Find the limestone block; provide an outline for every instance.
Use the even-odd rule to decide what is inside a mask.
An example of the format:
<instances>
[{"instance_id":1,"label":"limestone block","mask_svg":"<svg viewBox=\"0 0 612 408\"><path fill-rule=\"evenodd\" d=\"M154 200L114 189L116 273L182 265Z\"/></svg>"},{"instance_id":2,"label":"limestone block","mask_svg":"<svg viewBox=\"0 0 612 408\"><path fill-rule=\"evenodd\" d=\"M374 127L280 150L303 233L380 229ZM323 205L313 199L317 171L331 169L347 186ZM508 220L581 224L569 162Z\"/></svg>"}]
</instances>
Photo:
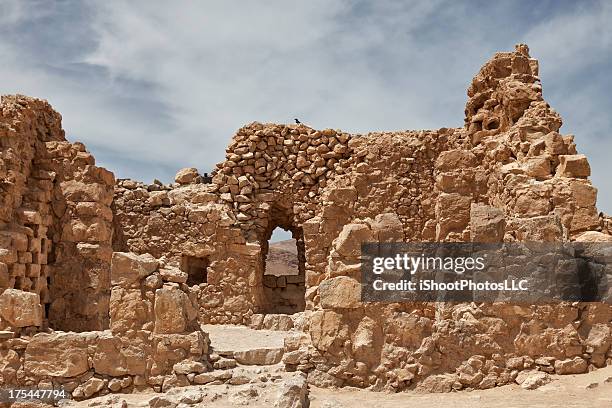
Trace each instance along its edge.
<instances>
[{"instance_id":1,"label":"limestone block","mask_svg":"<svg viewBox=\"0 0 612 408\"><path fill-rule=\"evenodd\" d=\"M561 360L556 360L554 365L556 374L578 374L586 372L588 367L587 362L583 358L579 357L575 357L571 359Z\"/></svg>"},{"instance_id":2,"label":"limestone block","mask_svg":"<svg viewBox=\"0 0 612 408\"><path fill-rule=\"evenodd\" d=\"M177 268L166 268L158 270L163 281L167 282L182 283L186 283L188 278L188 273L184 272Z\"/></svg>"},{"instance_id":3,"label":"limestone block","mask_svg":"<svg viewBox=\"0 0 612 408\"><path fill-rule=\"evenodd\" d=\"M470 212L470 228L471 240L474 242L503 242L503 240L505 229L505 219L503 211L498 208L480 204L472 204Z\"/></svg>"},{"instance_id":4,"label":"limestone block","mask_svg":"<svg viewBox=\"0 0 612 408\"><path fill-rule=\"evenodd\" d=\"M451 150L442 152L435 161L436 170L441 172L452 171L459 169L474 167L477 163L476 156L471 151L462 149Z\"/></svg>"},{"instance_id":5,"label":"limestone block","mask_svg":"<svg viewBox=\"0 0 612 408\"><path fill-rule=\"evenodd\" d=\"M24 366L26 374L36 377L73 377L81 374L89 370L86 335L71 333L56 332L51 334L42 333L36 334L28 344L25 351L24 360Z\"/></svg>"},{"instance_id":6,"label":"limestone block","mask_svg":"<svg viewBox=\"0 0 612 408\"><path fill-rule=\"evenodd\" d=\"M147 254L143 255L137 255L132 253L116 252L112 255L111 268L111 285L115 285L125 287L131 287L139 283L139 281L149 275L157 269L159 263L153 257Z\"/></svg>"},{"instance_id":7,"label":"limestone block","mask_svg":"<svg viewBox=\"0 0 612 408\"><path fill-rule=\"evenodd\" d=\"M121 352L123 344L120 338L114 336L109 332L103 332L98 337L97 342L92 360L93 366L96 373L112 376L122 376L128 373L127 364L125 357Z\"/></svg>"},{"instance_id":8,"label":"limestone block","mask_svg":"<svg viewBox=\"0 0 612 408\"><path fill-rule=\"evenodd\" d=\"M551 175L551 164L549 158L546 156L540 156L536 157L532 157L528 158L526 162L522 166L524 173L539 180L545 179Z\"/></svg>"},{"instance_id":9,"label":"limestone block","mask_svg":"<svg viewBox=\"0 0 612 408\"><path fill-rule=\"evenodd\" d=\"M435 212L438 223L436 234L438 239L443 239L451 232L461 232L466 228L470 220L471 198L454 193L446 194L447 193L440 194L436 202Z\"/></svg>"},{"instance_id":10,"label":"limestone block","mask_svg":"<svg viewBox=\"0 0 612 408\"><path fill-rule=\"evenodd\" d=\"M175 182L182 185L188 184L192 183L198 178L199 174L197 169L192 167L193 168L185 168L178 171L175 177Z\"/></svg>"},{"instance_id":11,"label":"limestone block","mask_svg":"<svg viewBox=\"0 0 612 408\"><path fill-rule=\"evenodd\" d=\"M301 373L297 373L289 378L284 380L280 385L278 389L276 399L274 403L274 408L306 408L309 406L308 395L308 384L306 380L306 375Z\"/></svg>"},{"instance_id":12,"label":"limestone block","mask_svg":"<svg viewBox=\"0 0 612 408\"><path fill-rule=\"evenodd\" d=\"M556 175L561 177L580 178L586 178L590 176L591 172L590 166L587 159L585 155L579 154L574 155L559 155L559 165L557 169Z\"/></svg>"},{"instance_id":13,"label":"limestone block","mask_svg":"<svg viewBox=\"0 0 612 408\"><path fill-rule=\"evenodd\" d=\"M338 277L327 279L321 282L319 286L319 293L321 301L321 306L324 308L358 308L361 304L361 284L356 280L346 276L338 276Z\"/></svg>"},{"instance_id":14,"label":"limestone block","mask_svg":"<svg viewBox=\"0 0 612 408\"><path fill-rule=\"evenodd\" d=\"M0 296L0 316L11 325L15 327L41 326L43 313L39 295L35 293L27 292L15 289L6 289Z\"/></svg>"},{"instance_id":15,"label":"limestone block","mask_svg":"<svg viewBox=\"0 0 612 408\"><path fill-rule=\"evenodd\" d=\"M334 244L337 252L343 256L348 258L349 257L355 258L361 256L361 244L367 242L373 242L373 237L371 232L367 225L361 224L346 224L344 227L338 237L335 239Z\"/></svg>"},{"instance_id":16,"label":"limestone block","mask_svg":"<svg viewBox=\"0 0 612 408\"><path fill-rule=\"evenodd\" d=\"M166 286L156 290L155 295L154 316L155 314L155 333L171 334L172 333L184 333L190 321L196 318L197 312L186 294L177 287L164 285Z\"/></svg>"},{"instance_id":17,"label":"limestone block","mask_svg":"<svg viewBox=\"0 0 612 408\"><path fill-rule=\"evenodd\" d=\"M117 286L111 290L110 305L110 326L114 334L134 330L152 329L146 325L152 322L153 318L151 301L142 298L141 289L127 289Z\"/></svg>"},{"instance_id":18,"label":"limestone block","mask_svg":"<svg viewBox=\"0 0 612 408\"><path fill-rule=\"evenodd\" d=\"M383 214L378 214L370 225L372 230L372 235L380 242L404 242L404 236L403 225L396 213L385 213Z\"/></svg>"},{"instance_id":19,"label":"limestone block","mask_svg":"<svg viewBox=\"0 0 612 408\"><path fill-rule=\"evenodd\" d=\"M281 348L255 348L253 349L235 351L233 355L234 359L240 364L249 365L271 365L276 364L281 361L284 350Z\"/></svg>"},{"instance_id":20,"label":"limestone block","mask_svg":"<svg viewBox=\"0 0 612 408\"><path fill-rule=\"evenodd\" d=\"M587 231L578 236L576 239L577 242L612 242L612 235L611 235L596 231Z\"/></svg>"},{"instance_id":21,"label":"limestone block","mask_svg":"<svg viewBox=\"0 0 612 408\"><path fill-rule=\"evenodd\" d=\"M72 180L70 180L60 183L60 187L66 200L74 202L98 202L108 206L112 203L113 197L113 188L97 183L88 183Z\"/></svg>"},{"instance_id":22,"label":"limestone block","mask_svg":"<svg viewBox=\"0 0 612 408\"><path fill-rule=\"evenodd\" d=\"M322 351L326 351L331 347L335 340L341 327L342 319L342 315L333 311L327 310L325 311L318 311L313 313L311 319L309 330L313 345L318 349Z\"/></svg>"}]
</instances>

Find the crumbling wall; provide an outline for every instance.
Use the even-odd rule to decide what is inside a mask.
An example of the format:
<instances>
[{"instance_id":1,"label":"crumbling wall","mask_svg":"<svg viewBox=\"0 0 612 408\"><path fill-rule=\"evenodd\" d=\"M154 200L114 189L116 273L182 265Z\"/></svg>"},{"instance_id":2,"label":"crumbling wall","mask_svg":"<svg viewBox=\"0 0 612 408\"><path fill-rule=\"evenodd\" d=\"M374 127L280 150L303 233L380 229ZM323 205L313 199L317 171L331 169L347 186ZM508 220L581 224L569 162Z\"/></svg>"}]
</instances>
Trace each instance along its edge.
<instances>
[{"instance_id":1,"label":"crumbling wall","mask_svg":"<svg viewBox=\"0 0 612 408\"><path fill-rule=\"evenodd\" d=\"M39 317L28 322L30 327L50 325L55 328L80 331L108 327L109 268L112 213L110 209L114 179L112 173L95 166L93 158L80 143L72 144L66 141L61 126L61 116L53 110L47 102L21 96L2 97L0 123L0 203L0 288L15 288L23 293L12 292L14 297L20 296L40 305ZM0 327L21 330L24 323L15 322L12 317L5 314L0 318Z\"/></svg>"},{"instance_id":2,"label":"crumbling wall","mask_svg":"<svg viewBox=\"0 0 612 408\"><path fill-rule=\"evenodd\" d=\"M168 194L167 213L179 214L183 211L172 194L190 203L174 223L188 227L193 200L201 201L198 189L206 189L207 210L217 209L221 216L208 218L200 230L211 231L205 238L200 231L178 239L179 227L169 228L156 211L140 212L137 223L127 222L128 249L147 253L155 246L144 241L154 219L160 231L173 231L161 241L176 241L160 252L175 257L184 241L188 248L212 246L223 258L228 256L213 232L229 228L236 232L233 248L244 248L244 254L232 254L232 269L225 269L223 280L238 282L235 272L249 259L251 270L246 284L214 291L222 300L218 309L247 321L251 314L265 312L265 289L262 297L263 258L272 229L280 225L304 241L305 313L294 316L296 327L306 333L306 338L288 345L287 367L307 372L313 384L388 387L396 390L417 385L429 390L491 387L513 381L518 370L530 368L560 372L587 370L588 365L602 366L609 357L611 307L607 305L516 306L505 304L365 304L360 302L360 246L362 242L437 241L515 242L524 241L610 240L605 217L600 220L596 208L596 190L589 181L590 169L585 157L577 154L572 135L560 135L561 118L543 101L537 62L530 58L527 46L521 45L513 52L496 54L476 76L469 87L465 128L352 135L333 129L318 131L302 125L249 124L238 131L227 150L226 160L218 165L210 187L194 185L175 188ZM118 204L116 213L122 218L130 209ZM228 314L215 321L233 321ZM201 314L206 317L210 309L201 306ZM606 340L591 345L602 334Z\"/></svg>"},{"instance_id":3,"label":"crumbling wall","mask_svg":"<svg viewBox=\"0 0 612 408\"><path fill-rule=\"evenodd\" d=\"M63 388L77 400L111 392L128 392L149 389L164 391L174 386L188 385L196 380L197 375L213 370L208 358L208 337L199 327L193 295L184 284L186 276L177 270L161 268L157 260L149 255L138 256L130 253L114 253L112 257L110 317L110 330L79 333L57 331L37 334L31 337L11 338L0 337L0 385L12 385Z\"/></svg>"},{"instance_id":4,"label":"crumbling wall","mask_svg":"<svg viewBox=\"0 0 612 408\"><path fill-rule=\"evenodd\" d=\"M590 169L586 158L578 154L572 136L560 134L561 118L543 101L537 62L530 58L527 47L520 44L514 52L496 54L475 77L469 89L465 128L374 133L353 135L334 129L316 130L306 126L252 123L238 130L211 179L200 177L193 168L180 171L173 185L118 180L111 209L114 251L147 254L159 259L160 271L152 276L139 260L145 281L133 287L109 280L107 272L110 258L109 174L96 168L81 146L60 141L45 145L45 149L18 148L26 163L38 163L29 156L43 154L48 167L61 162L60 181L53 183L48 238L52 241L50 265L70 265L71 256L87 256L98 261L78 270L100 283L94 285L78 274L58 272L69 289L68 294L51 292L51 314L69 311L82 321L74 302L65 301L84 281L97 305L89 315L103 323L99 307L110 291L110 330L120 330L124 325L135 333L156 332L158 290L166 303L188 298L200 322L293 326L298 333L286 343L285 367L307 373L310 382L317 385L347 385L398 390L415 387L430 391L491 387L512 382L520 370L531 369L562 374L577 373L612 363L612 307L608 304L569 304L543 305L420 303L362 303L360 297L360 244L366 242L431 241L511 242L516 241L611 241L609 217L597 215L596 190L589 181ZM303 290L303 303L294 306L282 285L263 276L269 238L277 226L290 231L299 243L299 274L292 290ZM23 291L4 290L0 300L26 311L39 300L22 296ZM10 260L6 275L20 269L13 238L1 255ZM38 326L36 313L16 313L24 322L11 326ZM265 319L270 313L302 311L290 318ZM196 323L193 309L185 320L182 312L170 313L180 321ZM11 201L25 194L12 191L24 176L13 176ZM179 287L163 289L155 275ZM8 159L15 160L11 150L3 150ZM134 341L148 351L150 343Z\"/></svg>"}]
</instances>

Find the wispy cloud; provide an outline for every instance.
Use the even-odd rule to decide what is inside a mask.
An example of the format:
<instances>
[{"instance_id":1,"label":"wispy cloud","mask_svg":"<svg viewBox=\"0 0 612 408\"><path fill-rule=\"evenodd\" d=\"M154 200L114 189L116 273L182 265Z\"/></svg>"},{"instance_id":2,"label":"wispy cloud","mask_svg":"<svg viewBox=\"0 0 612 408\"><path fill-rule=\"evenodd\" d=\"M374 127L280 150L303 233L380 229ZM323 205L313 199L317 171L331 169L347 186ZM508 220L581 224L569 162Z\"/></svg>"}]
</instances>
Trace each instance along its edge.
<instances>
[{"instance_id":1,"label":"wispy cloud","mask_svg":"<svg viewBox=\"0 0 612 408\"><path fill-rule=\"evenodd\" d=\"M580 149L590 155L595 182L600 188L600 207L612 213L612 187L605 177L612 169L604 153L610 149L608 112L612 106L609 78L605 74L611 67L611 7L604 2L500 1L496 2L321 0L294 2L271 0L256 2L220 1L190 2L132 1L79 2L75 0L58 2L6 0L0 3L0 40L2 93L19 92L46 98L64 115L64 125L70 138L84 141L100 162L122 177L170 180L178 167L195 166L205 171L223 158L225 147L237 127L254 120L288 122L295 116L316 127L333 127L355 132L386 129L412 129L462 125L466 86L479 67L494 51L511 49L516 42L527 41L541 64L545 95L566 119L565 131L576 133Z\"/></svg>"}]
</instances>

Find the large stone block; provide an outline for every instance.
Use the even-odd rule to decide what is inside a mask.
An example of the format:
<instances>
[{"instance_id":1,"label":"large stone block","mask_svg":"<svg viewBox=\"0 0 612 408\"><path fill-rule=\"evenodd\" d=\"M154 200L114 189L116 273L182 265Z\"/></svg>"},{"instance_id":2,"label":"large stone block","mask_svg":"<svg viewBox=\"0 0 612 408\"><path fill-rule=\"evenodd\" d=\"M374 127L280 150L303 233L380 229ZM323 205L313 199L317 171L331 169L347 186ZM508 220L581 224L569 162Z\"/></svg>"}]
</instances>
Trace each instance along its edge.
<instances>
[{"instance_id":1,"label":"large stone block","mask_svg":"<svg viewBox=\"0 0 612 408\"><path fill-rule=\"evenodd\" d=\"M95 372L99 374L103 374L113 376L121 376L127 374L127 365L125 357L121 353L123 346L121 339L112 335L110 332L105 332L98 336L97 343L92 361Z\"/></svg>"},{"instance_id":2,"label":"large stone block","mask_svg":"<svg viewBox=\"0 0 612 408\"><path fill-rule=\"evenodd\" d=\"M110 327L114 333L120 333L132 330L142 330L144 329L151 330L152 323L153 319L152 306L150 301L142 298L141 289L126 289L119 287L114 287L111 292L110 303Z\"/></svg>"},{"instance_id":3,"label":"large stone block","mask_svg":"<svg viewBox=\"0 0 612 408\"><path fill-rule=\"evenodd\" d=\"M57 332L50 334L43 333L35 335L26 347L24 359L24 366L26 374L36 377L73 377L84 373L89 370L88 360L87 343L85 335L70 333Z\"/></svg>"},{"instance_id":4,"label":"large stone block","mask_svg":"<svg viewBox=\"0 0 612 408\"><path fill-rule=\"evenodd\" d=\"M319 293L321 301L321 306L324 308L356 308L360 306L361 286L357 280L346 276L340 276L324 280L319 286Z\"/></svg>"},{"instance_id":5,"label":"large stone block","mask_svg":"<svg viewBox=\"0 0 612 408\"><path fill-rule=\"evenodd\" d=\"M471 151L462 149L456 149L443 152L437 157L435 164L437 170L441 172L458 170L458 169L474 167L477 163L477 158Z\"/></svg>"},{"instance_id":6,"label":"large stone block","mask_svg":"<svg viewBox=\"0 0 612 408\"><path fill-rule=\"evenodd\" d=\"M579 154L574 155L559 155L559 165L557 169L556 175L561 177L580 178L586 178L590 176L591 172L590 166L587 159L585 155Z\"/></svg>"},{"instance_id":7,"label":"large stone block","mask_svg":"<svg viewBox=\"0 0 612 408\"><path fill-rule=\"evenodd\" d=\"M372 242L373 237L371 232L367 225L361 224L346 224L339 235L334 242L336 250L339 254L345 257L359 257L361 253L361 244L365 242Z\"/></svg>"},{"instance_id":8,"label":"large stone block","mask_svg":"<svg viewBox=\"0 0 612 408\"><path fill-rule=\"evenodd\" d=\"M461 195L454 193L448 194L444 193L439 196L436 203L435 212L438 222L436 234L438 239L443 239L451 232L462 232L467 226L470 219L471 197Z\"/></svg>"},{"instance_id":9,"label":"large stone block","mask_svg":"<svg viewBox=\"0 0 612 408\"><path fill-rule=\"evenodd\" d=\"M505 227L505 219L503 211L499 208L478 204L472 204L470 212L470 226L471 240L474 242L503 242Z\"/></svg>"},{"instance_id":10,"label":"large stone block","mask_svg":"<svg viewBox=\"0 0 612 408\"><path fill-rule=\"evenodd\" d=\"M325 351L329 350L338 336L342 323L342 315L333 311L327 310L325 311L318 311L313 313L310 321L309 332L314 346L321 351Z\"/></svg>"},{"instance_id":11,"label":"large stone block","mask_svg":"<svg viewBox=\"0 0 612 408\"><path fill-rule=\"evenodd\" d=\"M371 225L373 236L380 242L404 242L404 236L403 225L396 213L385 213L377 215Z\"/></svg>"},{"instance_id":12,"label":"large stone block","mask_svg":"<svg viewBox=\"0 0 612 408\"><path fill-rule=\"evenodd\" d=\"M163 288L156 290L155 295L154 316L155 314L155 332L164 334L183 333L187 330L189 323L197 317L197 312L186 293L180 290L178 286L165 285Z\"/></svg>"},{"instance_id":13,"label":"large stone block","mask_svg":"<svg viewBox=\"0 0 612 408\"><path fill-rule=\"evenodd\" d=\"M137 255L132 253L116 252L113 255L111 265L111 285L116 285L124 287L130 287L137 286L140 280L144 278L156 270L158 266L158 262L151 256L147 254L143 255Z\"/></svg>"},{"instance_id":14,"label":"large stone block","mask_svg":"<svg viewBox=\"0 0 612 408\"><path fill-rule=\"evenodd\" d=\"M0 316L12 326L16 327L39 326L42 324L42 319L43 313L39 295L35 293L27 292L15 289L6 289L0 296Z\"/></svg>"}]
</instances>

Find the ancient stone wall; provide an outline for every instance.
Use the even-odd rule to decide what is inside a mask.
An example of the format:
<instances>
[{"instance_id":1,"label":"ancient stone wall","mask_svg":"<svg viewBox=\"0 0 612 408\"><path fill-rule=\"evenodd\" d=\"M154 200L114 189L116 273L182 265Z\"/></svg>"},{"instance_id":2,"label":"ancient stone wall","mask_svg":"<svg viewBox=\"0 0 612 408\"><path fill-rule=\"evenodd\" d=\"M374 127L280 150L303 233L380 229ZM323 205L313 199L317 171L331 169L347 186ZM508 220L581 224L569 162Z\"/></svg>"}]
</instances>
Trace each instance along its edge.
<instances>
[{"instance_id":1,"label":"ancient stone wall","mask_svg":"<svg viewBox=\"0 0 612 408\"><path fill-rule=\"evenodd\" d=\"M17 330L29 326L51 326L55 328L80 331L108 327L109 272L112 213L110 209L114 177L109 171L95 166L93 158L80 143L72 144L66 141L61 126L61 117L46 102L21 96L2 97L0 123L0 252L0 288L16 288L24 293L12 292L11 298L4 301L42 305L28 322L16 322L11 315L0 316L0 326Z\"/></svg>"},{"instance_id":2,"label":"ancient stone wall","mask_svg":"<svg viewBox=\"0 0 612 408\"><path fill-rule=\"evenodd\" d=\"M112 176L95 167L81 146L61 141L44 142L44 148L2 149L7 159L37 163L30 155L44 154L47 169L58 164L51 190L49 229L51 269L50 316L76 316L76 331L95 322L105 326L100 306L110 302L110 329L119 330L124 324L139 333L155 333L158 298L165 304L188 298L200 323L235 323L263 327L272 320L297 332L286 344L286 369L304 371L312 384L401 389L416 387L431 391L491 387L512 382L522 369L561 373L577 373L612 363L612 307L608 304L566 304L544 305L421 303L362 303L360 297L360 247L363 242L439 241L511 242L518 241L611 241L609 217L597 214L595 189L588 179L591 170L585 157L577 153L573 136L560 134L561 117L543 100L537 61L530 58L527 47L520 44L514 52L496 54L476 76L469 87L465 128L374 133L353 135L334 129L316 130L306 126L252 123L238 130L210 181L191 169L182 170L171 185L120 180L115 184L114 201L110 195ZM269 238L276 226L291 231L298 244L299 275L292 281L267 278L264 273ZM114 256L129 262L129 252L159 259L159 272L150 276L143 267L144 282L134 287L109 280L111 218ZM10 277L20 269L18 239L10 238L1 258ZM38 304L38 300L24 298L23 291L8 289L0 297L0 304ZM85 286L96 305L89 312L69 296ZM21 200L26 194L10 183L2 200ZM13 230L20 203L14 203L4 230ZM12 322L10 327L37 326L35 317L17 313L30 324ZM61 277L66 292L54 292L53 276ZM80 269L69 261L79 256L92 261ZM265 317L290 312L292 323ZM25 112L39 112L36 103L24 99ZM157 276L179 286L159 287ZM35 131L24 132L33 144ZM605 275L609 289L612 285L612 274ZM195 323L194 316L179 321Z\"/></svg>"},{"instance_id":3,"label":"ancient stone wall","mask_svg":"<svg viewBox=\"0 0 612 408\"><path fill-rule=\"evenodd\" d=\"M182 191L188 210L169 225L156 211L138 213L138 229L132 230L134 222L126 222L127 250L150 253L153 247L143 239L153 223L166 234L165 241L175 240L181 226L193 228L189 218L198 189L204 189L209 204L204 208L221 212L195 229L211 231L205 238L201 232L189 233L187 248L220 246L213 231L231 228L236 232L233 248L241 248L250 255L248 267L239 250L230 255L225 249L218 253L249 278L242 281L229 271L221 279L231 283L221 290L204 283L200 288L219 294L220 310L240 314L244 319L266 310L265 290L261 290L262 267L271 230L280 225L304 242L305 313L295 318L297 327L308 333L310 345L288 360L288 366L308 372L313 381L323 384L374 385L401 389L414 384L443 383L442 388L485 387L512 382L517 358L529 369L538 357L551 357L550 363L577 358L579 367L604 364L608 353L606 345L588 351L584 341L602 331L610 333L610 305L563 305L552 307L525 307L505 305L395 304L362 304L359 297L360 249L361 242L428 241L471 241L487 242L589 240L610 240L604 219L600 219L595 206L597 190L587 180L591 172L585 157L577 154L573 136L558 134L562 121L543 99L536 61L530 58L526 46L520 46L513 52L496 54L475 77L469 89L465 128L352 135L330 129L319 131L300 125L251 124L239 130L228 148L225 162L218 164L211 186L198 184L173 188L166 203L168 215L181 213L175 198ZM181 256L183 237L158 255ZM115 200L118 220L130 211ZM212 319L221 322L236 318L229 315ZM210 308L200 307L206 322ZM578 329L572 325L578 318L581 322ZM216 219L227 220L221 228Z\"/></svg>"},{"instance_id":4,"label":"ancient stone wall","mask_svg":"<svg viewBox=\"0 0 612 408\"><path fill-rule=\"evenodd\" d=\"M197 313L190 291L184 284L186 276L177 270L159 268L159 262L150 255L140 256L128 253L114 253L112 259L110 317L110 330L79 333L58 331L14 338L0 338L0 384L63 388L77 399L89 398L95 395L118 391L127 392L151 388L159 392L175 386L188 385L196 380L197 375L213 370L208 358L208 336L202 332L197 321Z\"/></svg>"}]
</instances>

